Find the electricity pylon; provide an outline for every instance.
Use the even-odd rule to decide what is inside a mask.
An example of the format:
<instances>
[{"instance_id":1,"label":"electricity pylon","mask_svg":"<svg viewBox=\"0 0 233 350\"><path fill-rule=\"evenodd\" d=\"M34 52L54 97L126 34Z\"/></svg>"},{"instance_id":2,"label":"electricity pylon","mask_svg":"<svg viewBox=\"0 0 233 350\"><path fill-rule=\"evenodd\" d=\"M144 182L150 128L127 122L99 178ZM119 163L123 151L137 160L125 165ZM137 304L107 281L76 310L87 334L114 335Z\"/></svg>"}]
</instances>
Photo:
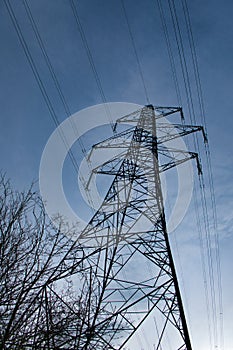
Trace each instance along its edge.
<instances>
[{"instance_id":1,"label":"electricity pylon","mask_svg":"<svg viewBox=\"0 0 233 350\"><path fill-rule=\"evenodd\" d=\"M177 113L182 114L181 108L166 107L155 107L149 105L117 120L115 130L118 123L131 124L128 129L107 139L93 146L90 158L97 149L106 149L114 148L118 149L117 154L93 170L94 173L109 175L113 177L112 183L100 207L83 231L76 244L60 266L61 271L57 271L57 279L61 278L63 274L78 274L80 267L80 259L85 262L85 267L90 273L89 285L90 293L89 309L82 317L82 334L86 335L79 342L79 349L110 349L114 350L125 349L129 340L149 317L153 317L154 325L151 329L151 336L155 349L166 349L166 339L170 336L172 349L192 350L192 348L176 272L169 241L164 210L163 197L160 176L162 172L194 158L196 160L199 173L201 173L201 167L196 153L183 150L169 148L169 141L194 132L202 131L205 139L205 135L202 127L180 124L173 125L163 122L163 117Z\"/></svg>"}]
</instances>

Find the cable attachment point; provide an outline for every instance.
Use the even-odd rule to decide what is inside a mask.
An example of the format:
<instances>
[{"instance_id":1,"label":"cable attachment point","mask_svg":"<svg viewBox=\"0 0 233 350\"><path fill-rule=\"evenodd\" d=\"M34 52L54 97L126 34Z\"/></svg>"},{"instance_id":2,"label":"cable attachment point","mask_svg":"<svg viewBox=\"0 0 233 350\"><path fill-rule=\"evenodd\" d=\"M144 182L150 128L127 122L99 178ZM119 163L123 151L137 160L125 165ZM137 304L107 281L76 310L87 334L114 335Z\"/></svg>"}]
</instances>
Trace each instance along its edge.
<instances>
[{"instance_id":1,"label":"cable attachment point","mask_svg":"<svg viewBox=\"0 0 233 350\"><path fill-rule=\"evenodd\" d=\"M181 121L184 121L185 119L182 107L180 107L179 112L180 110Z\"/></svg>"},{"instance_id":2,"label":"cable attachment point","mask_svg":"<svg viewBox=\"0 0 233 350\"><path fill-rule=\"evenodd\" d=\"M198 175L202 175L203 174L202 169L202 168L198 155L198 153L192 152L191 153L192 158L195 158L196 160L197 167L198 171Z\"/></svg>"},{"instance_id":3,"label":"cable attachment point","mask_svg":"<svg viewBox=\"0 0 233 350\"><path fill-rule=\"evenodd\" d=\"M204 140L204 143L207 144L208 142L208 138L206 133L204 129L204 127L202 127L202 131Z\"/></svg>"}]
</instances>

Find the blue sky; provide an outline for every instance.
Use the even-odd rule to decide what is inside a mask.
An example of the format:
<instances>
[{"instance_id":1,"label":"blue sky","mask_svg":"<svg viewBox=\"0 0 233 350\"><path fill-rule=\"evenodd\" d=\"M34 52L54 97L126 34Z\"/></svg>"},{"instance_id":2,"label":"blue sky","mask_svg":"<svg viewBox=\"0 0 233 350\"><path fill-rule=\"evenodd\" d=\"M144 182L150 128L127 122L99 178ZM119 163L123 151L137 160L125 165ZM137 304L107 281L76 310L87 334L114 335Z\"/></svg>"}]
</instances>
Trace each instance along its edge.
<instances>
[{"instance_id":1,"label":"blue sky","mask_svg":"<svg viewBox=\"0 0 233 350\"><path fill-rule=\"evenodd\" d=\"M233 26L232 21L233 3L229 0L222 1L188 1L197 53L205 107L205 114L211 153L219 227L219 237L222 267L222 279L224 310L225 350L229 350L233 348L231 291L233 286L232 275L232 199L233 195L232 182L233 159L232 154L232 141L233 119L231 114L233 79L232 73L233 49ZM0 3L0 40L1 44L0 67L0 97L1 113L0 150L1 168L12 180L16 187L20 189L27 188L32 181L38 179L40 159L47 140L56 127L46 105L19 41L3 0ZM129 102L146 105L145 95L122 7L120 1L95 0L97 1L82 0L76 3L79 15L107 102ZM44 1L28 0L33 15L53 67L70 110L72 114L84 108L103 102L68 0ZM154 105L169 106L178 105L170 64L158 9L157 2L150 0L141 1L125 0L125 5L150 100ZM202 328L203 298L197 292L197 283L202 283L198 263L195 259L197 247L194 238L187 238L184 231L195 231L195 226L189 224L193 214L191 208L188 215L177 233L177 240L184 248L175 257L181 256L180 265L184 266L184 283L190 310L191 332L195 349L207 349L206 323ZM12 0L10 2L27 44L59 122L64 121L68 116L65 111L31 27L22 1ZM171 32L172 45L182 93L184 85L182 79L177 50L172 32L172 23L166 0L163 4L168 27ZM176 1L180 27L183 34L184 44L188 67L192 70L184 18L181 7L181 1ZM201 123L200 114L196 100L195 83L191 73L197 123ZM92 141L96 142L96 133L86 135L86 144L89 148ZM187 102L183 93L183 108L189 122ZM68 173L72 166L67 160ZM196 261L198 268L193 268ZM174 244L174 233L171 238ZM70 175L73 180L75 175Z\"/></svg>"}]
</instances>

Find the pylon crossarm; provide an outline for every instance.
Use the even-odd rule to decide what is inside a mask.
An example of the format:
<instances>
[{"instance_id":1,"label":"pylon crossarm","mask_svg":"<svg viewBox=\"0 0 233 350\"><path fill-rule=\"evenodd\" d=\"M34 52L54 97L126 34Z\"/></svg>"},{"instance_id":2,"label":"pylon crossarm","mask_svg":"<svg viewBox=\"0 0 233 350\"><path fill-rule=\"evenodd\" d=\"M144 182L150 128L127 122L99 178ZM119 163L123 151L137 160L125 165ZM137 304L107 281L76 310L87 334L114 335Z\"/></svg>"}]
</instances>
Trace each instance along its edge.
<instances>
[{"instance_id":1,"label":"pylon crossarm","mask_svg":"<svg viewBox=\"0 0 233 350\"><path fill-rule=\"evenodd\" d=\"M158 132L157 141L158 145L177 138L180 138L187 135L200 131L202 132L204 139L205 142L207 142L207 138L203 128L202 126L183 125L177 124L157 123L157 134Z\"/></svg>"},{"instance_id":2,"label":"pylon crossarm","mask_svg":"<svg viewBox=\"0 0 233 350\"><path fill-rule=\"evenodd\" d=\"M185 162L194 158L196 159L198 172L200 174L202 173L201 169L201 165L199 159L198 154L194 152L186 152L186 151L169 148L166 148L166 153L164 149L158 149L158 153L163 155L171 159L171 161L167 163L161 164L159 166L159 171L162 172L177 166ZM126 154L126 152L122 152L121 154L116 156L97 167L95 167L92 171L92 173L107 175L118 175L120 166L123 161ZM181 158L177 159L173 156L169 156L168 152L172 152L174 156L175 152L176 153L179 154L183 156L183 158ZM134 179L141 178L141 175L135 175ZM87 189L91 179L91 175L90 178L87 184ZM144 166L144 171L146 168L146 166Z\"/></svg>"},{"instance_id":3,"label":"pylon crossarm","mask_svg":"<svg viewBox=\"0 0 233 350\"><path fill-rule=\"evenodd\" d=\"M163 161L161 161L159 167L159 171L162 172L179 165L189 160L194 159L196 160L197 168L199 176L201 174L202 174L201 164L197 153L195 152L191 152L173 148L169 147L169 148L163 146L159 146L158 149L158 154L163 157ZM168 162L165 162L165 159L168 159Z\"/></svg>"},{"instance_id":4,"label":"pylon crossarm","mask_svg":"<svg viewBox=\"0 0 233 350\"><path fill-rule=\"evenodd\" d=\"M116 122L117 123L137 123L140 116L142 112L149 110L150 110L150 106L144 106L144 107L134 112L117 119ZM153 107L156 114L156 119L159 119L178 112L180 113L183 110L179 107L162 107L157 106Z\"/></svg>"},{"instance_id":5,"label":"pylon crossarm","mask_svg":"<svg viewBox=\"0 0 233 350\"><path fill-rule=\"evenodd\" d=\"M119 147L122 142L132 138L132 136L135 127L131 127L127 129L127 130L112 136L106 139L105 140L95 144L91 147L94 149L101 148L106 148ZM116 144L114 143L115 141L116 143Z\"/></svg>"}]
</instances>

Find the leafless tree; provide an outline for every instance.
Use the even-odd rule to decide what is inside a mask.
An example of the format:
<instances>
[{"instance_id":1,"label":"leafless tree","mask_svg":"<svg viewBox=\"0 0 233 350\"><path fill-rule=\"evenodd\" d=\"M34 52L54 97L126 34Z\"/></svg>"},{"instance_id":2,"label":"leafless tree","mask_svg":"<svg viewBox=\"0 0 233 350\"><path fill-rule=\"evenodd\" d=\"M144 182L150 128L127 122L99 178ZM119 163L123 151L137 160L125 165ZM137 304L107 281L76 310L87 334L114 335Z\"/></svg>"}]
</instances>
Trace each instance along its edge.
<instances>
[{"instance_id":1,"label":"leafless tree","mask_svg":"<svg viewBox=\"0 0 233 350\"><path fill-rule=\"evenodd\" d=\"M39 196L34 192L32 187L27 191L21 193L13 190L9 181L1 174L0 181L0 349L104 349L101 340L101 332L104 333L104 328L100 330L99 335L96 339L90 325L94 315L98 313L104 313L104 307L100 305L99 296L101 287L91 265L85 264L85 253L79 245L69 238L74 229L69 228L59 217L56 225L47 217L44 206ZM75 279L71 276L74 269L76 272Z\"/></svg>"}]
</instances>

